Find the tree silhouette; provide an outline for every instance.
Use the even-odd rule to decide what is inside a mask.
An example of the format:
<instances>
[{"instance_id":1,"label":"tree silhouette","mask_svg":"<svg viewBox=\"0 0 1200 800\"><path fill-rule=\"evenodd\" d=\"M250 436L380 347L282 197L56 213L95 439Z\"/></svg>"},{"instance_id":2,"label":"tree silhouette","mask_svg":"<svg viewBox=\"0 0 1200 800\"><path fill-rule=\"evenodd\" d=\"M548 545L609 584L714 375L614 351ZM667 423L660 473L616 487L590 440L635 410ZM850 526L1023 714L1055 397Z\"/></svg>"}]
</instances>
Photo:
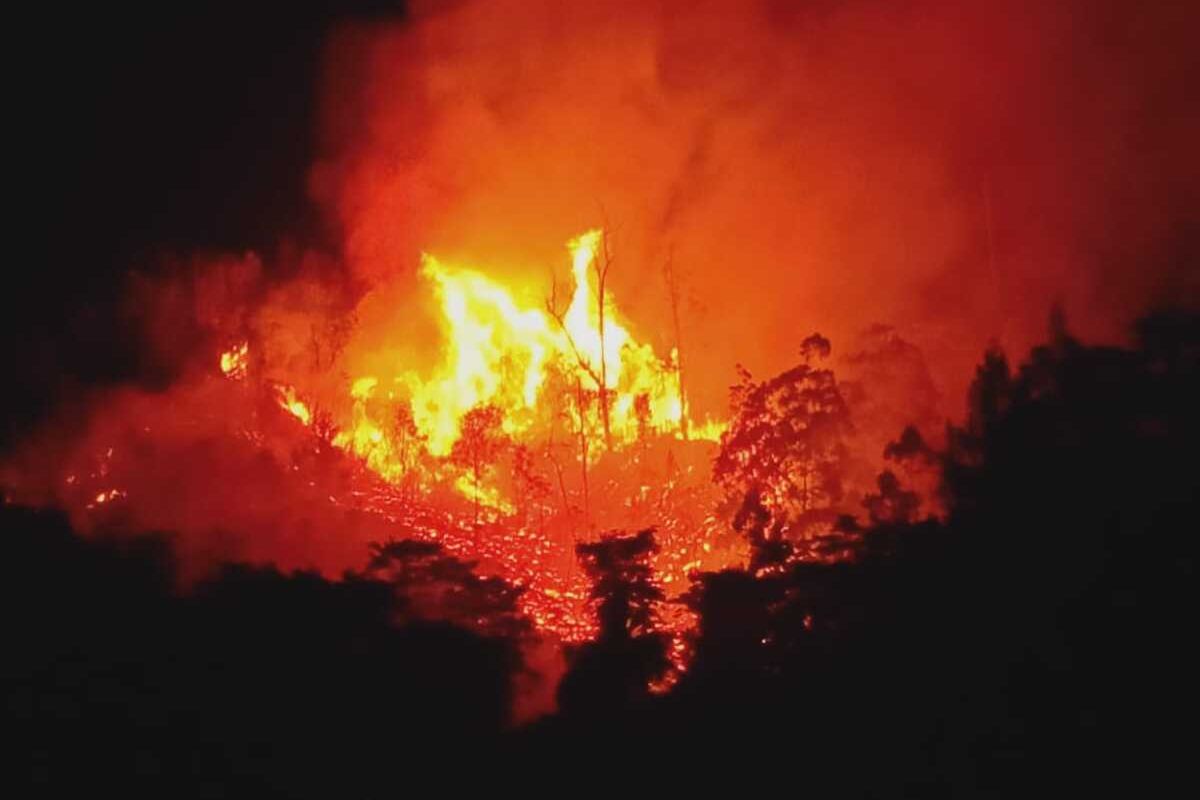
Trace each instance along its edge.
<instances>
[{"instance_id":1,"label":"tree silhouette","mask_svg":"<svg viewBox=\"0 0 1200 800\"><path fill-rule=\"evenodd\" d=\"M400 465L402 486L406 495L411 493L415 477L415 471L421 459L427 438L420 430L416 424L410 401L404 401L397 404L392 426L392 436L395 454Z\"/></svg>"},{"instance_id":2,"label":"tree silhouette","mask_svg":"<svg viewBox=\"0 0 1200 800\"><path fill-rule=\"evenodd\" d=\"M117 518L79 535L64 515L0 503L6 558L0 597L7 647L0 692L21 733L8 748L33 781L56 791L77 775L92 783L185 786L199 795L377 796L394 785L397 734L408 754L505 748L542 766L558 752L612 744L614 769L665 741L703 755L745 748L762 764L787 757L812 785L826 779L855 794L1018 795L1050 772L1074 782L1108 783L1113 769L1128 769L1137 781L1189 768L1191 740L1178 734L1195 715L1197 659L1193 643L1200 481L1194 462L1200 434L1200 317L1170 314L1143 321L1135 347L1091 347L1071 339L1064 325L1015 370L998 350L986 354L972 390L966 422L950 429L942 453L908 430L888 450L892 461L918 459L943 468L946 516L913 522L910 490L884 472L867 498L868 521L853 524L852 557L835 562L786 558L790 542L772 536L777 510L752 490L742 494L737 525L761 539L749 568L704 575L685 600L699 616L691 662L666 696L648 694L646 685L666 669L663 636L655 629L654 536L647 530L578 546L601 628L597 639L569 651L558 713L523 727L508 726L514 694L535 667L516 658L534 638L517 606L518 588L484 577L434 544L406 541L374 545L366 569L331 580L313 571L286 573L270 565L228 564L178 586L172 536L139 537Z\"/></svg>"},{"instance_id":3,"label":"tree silhouette","mask_svg":"<svg viewBox=\"0 0 1200 800\"><path fill-rule=\"evenodd\" d=\"M606 449L611 450L613 446L611 430L609 390L607 386L608 369L606 349L607 334L605 322L606 306L606 289L608 276L613 262L609 230L606 226L601 230L597 250L592 259L592 265L596 278L596 303L598 318L599 344L599 371L598 392Z\"/></svg>"},{"instance_id":4,"label":"tree silhouette","mask_svg":"<svg viewBox=\"0 0 1200 800\"><path fill-rule=\"evenodd\" d=\"M595 387L606 449L611 451L613 447L610 416L610 390L607 385L608 369L606 346L607 338L606 314L607 310L607 279L613 263L610 232L607 226L599 231L596 246L589 265L594 273L596 282L595 293L599 345L598 364L593 364L587 354L581 351L567 324L569 305L565 307L559 301L560 290L557 280L551 275L550 294L545 303L548 314L556 321L571 351L578 370L587 375ZM577 376L579 395L583 394L582 380ZM581 411L584 405L582 399L579 404Z\"/></svg>"},{"instance_id":5,"label":"tree silhouette","mask_svg":"<svg viewBox=\"0 0 1200 800\"><path fill-rule=\"evenodd\" d=\"M492 403L473 408L465 414L461 422L459 438L454 443L450 456L452 463L469 470L472 478L474 515L474 526L479 524L480 492L484 476L492 468L509 442L502 429L503 414L500 408Z\"/></svg>"},{"instance_id":6,"label":"tree silhouette","mask_svg":"<svg viewBox=\"0 0 1200 800\"><path fill-rule=\"evenodd\" d=\"M681 407L679 430L681 438L686 442L689 437L688 423L689 417L689 406L685 380L685 371L684 348L681 315L681 310L683 303L680 271L675 264L674 255L674 245L669 248L663 267L663 275L671 311L672 327L674 337L673 364L676 375Z\"/></svg>"},{"instance_id":7,"label":"tree silhouette","mask_svg":"<svg viewBox=\"0 0 1200 800\"><path fill-rule=\"evenodd\" d=\"M532 452L526 445L520 444L513 448L512 459L513 480L517 490L518 513L523 521L527 523L530 508L538 509L539 520L543 520L546 500L552 491L552 485L549 479L537 470Z\"/></svg>"},{"instance_id":8,"label":"tree silhouette","mask_svg":"<svg viewBox=\"0 0 1200 800\"><path fill-rule=\"evenodd\" d=\"M841 473L846 454L844 439L851 429L848 410L831 370L815 367L813 361L829 356L830 342L816 333L805 340L802 346L803 363L770 379L756 383L748 371L739 367L740 382L731 389L732 418L722 438L712 473L730 505L744 509L734 519L740 530L753 523L764 536L801 535L832 519L831 507L842 498Z\"/></svg>"},{"instance_id":9,"label":"tree silhouette","mask_svg":"<svg viewBox=\"0 0 1200 800\"><path fill-rule=\"evenodd\" d=\"M357 573L332 581L312 572L285 573L270 565L227 564L186 585L178 585L170 536L86 537L74 534L61 516L3 505L0 511L9 569L0 585L1 613L9 646L0 682L6 717L24 733L18 744L6 748L8 780L21 796L34 784L50 796L78 793L79 783L140 789L147 794L174 784L184 796L279 794L294 797L376 794L396 777L388 757L399 735L408 753L444 751L467 742L496 743L509 721L519 662L503 625L468 628L397 612L395 585ZM432 568L410 564L410 584L442 583L438 556L431 555ZM449 590L444 599L458 604L449 616L464 619L475 614ZM472 603L503 611L509 602L482 601L482 584L475 584ZM454 567L447 586L472 586Z\"/></svg>"},{"instance_id":10,"label":"tree silhouette","mask_svg":"<svg viewBox=\"0 0 1200 800\"><path fill-rule=\"evenodd\" d=\"M496 577L481 577L475 571L475 564L463 561L446 554L440 545L412 539L369 544L370 557L364 575L375 580L382 580L392 587L400 620L443 620L490 636L515 640L527 634L532 628L520 611L517 602L523 591Z\"/></svg>"},{"instance_id":11,"label":"tree silhouette","mask_svg":"<svg viewBox=\"0 0 1200 800\"><path fill-rule=\"evenodd\" d=\"M657 550L653 530L648 529L632 535L611 534L596 542L577 545L576 551L587 575L592 580L591 598L596 605L600 630L596 641L582 646L574 655L570 670L560 686L559 701L565 713L603 716L618 712L645 698L651 681L663 675L668 667L665 636L654 629L654 604L664 597L654 582L650 559Z\"/></svg>"},{"instance_id":12,"label":"tree silhouette","mask_svg":"<svg viewBox=\"0 0 1200 800\"><path fill-rule=\"evenodd\" d=\"M914 521L920 504L920 498L917 493L903 488L899 480L892 471L886 470L878 475L877 482L878 493L867 494L862 501L868 513L871 524L890 523L906 523Z\"/></svg>"}]
</instances>

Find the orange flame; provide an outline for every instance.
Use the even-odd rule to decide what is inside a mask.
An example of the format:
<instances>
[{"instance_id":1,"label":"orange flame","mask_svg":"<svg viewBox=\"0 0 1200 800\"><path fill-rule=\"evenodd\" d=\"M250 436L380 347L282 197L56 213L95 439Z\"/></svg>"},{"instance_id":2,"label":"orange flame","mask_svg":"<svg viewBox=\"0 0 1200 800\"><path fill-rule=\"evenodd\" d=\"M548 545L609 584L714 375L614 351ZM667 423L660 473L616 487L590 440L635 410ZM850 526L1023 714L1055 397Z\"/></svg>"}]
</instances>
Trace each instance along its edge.
<instances>
[{"instance_id":1,"label":"orange flame","mask_svg":"<svg viewBox=\"0 0 1200 800\"><path fill-rule=\"evenodd\" d=\"M248 367L248 355L249 347L248 342L243 341L221 354L219 364L221 371L231 379L240 380L246 378Z\"/></svg>"},{"instance_id":2,"label":"orange flame","mask_svg":"<svg viewBox=\"0 0 1200 800\"><path fill-rule=\"evenodd\" d=\"M435 476L495 510L512 511L498 488L475 483L446 460L461 435L463 417L482 404L500 408L503 434L514 439L533 439L550 424L545 401L552 370L563 379L554 390L569 397L564 412L578 435L587 440L586 456L591 463L610 447L618 451L649 434L679 436L686 426L690 438L718 441L725 423L686 420L674 354L661 359L650 345L636 341L607 289L602 294L596 285L604 233L594 229L568 243L573 283L570 304L562 312L522 304L507 288L478 270L444 264L429 253L422 256L421 275L437 297L445 356L429 375L402 368L388 386L373 375L360 375L349 382L350 415L340 423L331 443L361 459L369 468L388 481L400 481L411 466L411 453L396 444L394 428L400 404L407 404L421 450L433 459ZM307 427L314 423L313 409L289 383L276 385L277 403ZM239 381L247 375L250 344L242 342L220 354L219 365L225 376ZM608 405L608 436L600 427L601 390Z\"/></svg>"},{"instance_id":3,"label":"orange flame","mask_svg":"<svg viewBox=\"0 0 1200 800\"><path fill-rule=\"evenodd\" d=\"M295 389L290 386L277 386L279 405L297 418L306 426L310 425L312 421L312 414L307 404L299 399Z\"/></svg>"},{"instance_id":4,"label":"orange flame","mask_svg":"<svg viewBox=\"0 0 1200 800\"><path fill-rule=\"evenodd\" d=\"M333 442L354 453L384 478L395 479L405 472L387 432L397 402L407 401L428 455L446 457L460 437L463 417L474 408L488 403L502 409L504 433L514 437L530 434L545 414L538 406L545 395L550 368L555 368L594 397L603 387L609 406L609 431L614 450L636 441L643 431L678 432L684 410L673 362L659 358L650 345L637 342L624 323L610 294L605 292L602 330L599 293L592 277L603 232L594 229L569 242L574 286L570 304L559 318L548 310L522 305L509 290L477 270L447 265L431 255L423 255L421 276L432 285L441 311L441 326L446 343L444 361L429 375L403 370L384 396L376 376L361 376L353 380L350 393L354 405L350 424ZM609 444L598 428L594 407L573 408L573 423L585 430L592 459ZM689 424L692 438L718 439L723 425L709 421ZM486 493L488 505L501 508L505 501L492 489Z\"/></svg>"}]
</instances>

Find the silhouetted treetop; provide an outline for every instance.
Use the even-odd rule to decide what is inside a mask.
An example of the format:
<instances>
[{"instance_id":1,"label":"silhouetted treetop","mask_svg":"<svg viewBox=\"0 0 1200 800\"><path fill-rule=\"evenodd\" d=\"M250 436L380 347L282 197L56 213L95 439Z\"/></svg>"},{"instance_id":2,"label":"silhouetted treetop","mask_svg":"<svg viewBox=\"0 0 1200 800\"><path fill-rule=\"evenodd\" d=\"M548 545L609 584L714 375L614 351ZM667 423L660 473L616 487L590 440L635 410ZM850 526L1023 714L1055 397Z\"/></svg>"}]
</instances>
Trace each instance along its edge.
<instances>
[{"instance_id":1,"label":"silhouetted treetop","mask_svg":"<svg viewBox=\"0 0 1200 800\"><path fill-rule=\"evenodd\" d=\"M847 454L845 438L852 430L847 406L832 371L811 365L814 358L829 355L829 341L814 333L802 346L805 362L765 381L755 381L746 369L738 367L740 381L731 388L731 418L713 466L714 481L723 489L729 506L745 508L752 495L755 499L753 506L770 516L770 524L759 526L769 537L783 535L789 528L800 534L831 522L827 510L843 497L842 474ZM750 522L750 513L738 515Z\"/></svg>"},{"instance_id":2,"label":"silhouetted treetop","mask_svg":"<svg viewBox=\"0 0 1200 800\"><path fill-rule=\"evenodd\" d=\"M647 700L650 682L663 676L669 667L666 636L654 630L654 603L663 599L663 593L654 582L650 559L657 550L653 529L647 529L634 534L609 534L596 542L577 545L576 552L592 583L591 598L596 602L600 632L596 641L584 644L571 654L569 671L559 686L558 699L564 713L591 718L600 717L609 718Z\"/></svg>"},{"instance_id":3,"label":"silhouetted treetop","mask_svg":"<svg viewBox=\"0 0 1200 800\"><path fill-rule=\"evenodd\" d=\"M501 637L520 637L532 630L531 625L518 608L518 600L523 591L500 578L479 576L474 563L462 561L445 553L439 544L410 540L397 540L369 545L370 557L365 575L372 579L386 582L393 590L400 619L428 619L445 620L485 634Z\"/></svg>"},{"instance_id":4,"label":"silhouetted treetop","mask_svg":"<svg viewBox=\"0 0 1200 800\"><path fill-rule=\"evenodd\" d=\"M598 616L601 627L601 636L634 636L650 631L653 621L653 603L663 598L662 590L654 583L650 557L658 551L653 529L648 529L630 535L611 534L596 542L579 544L576 549L580 562L592 583L590 597L598 602Z\"/></svg>"}]
</instances>

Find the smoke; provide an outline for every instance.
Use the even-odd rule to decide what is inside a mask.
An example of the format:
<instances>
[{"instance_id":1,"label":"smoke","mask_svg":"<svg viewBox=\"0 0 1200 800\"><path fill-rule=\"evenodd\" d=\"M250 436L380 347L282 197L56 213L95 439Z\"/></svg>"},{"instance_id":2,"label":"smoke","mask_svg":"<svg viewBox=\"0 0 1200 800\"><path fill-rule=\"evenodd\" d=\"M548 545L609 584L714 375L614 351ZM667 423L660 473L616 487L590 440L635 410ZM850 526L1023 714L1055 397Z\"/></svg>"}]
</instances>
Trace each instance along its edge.
<instances>
[{"instance_id":1,"label":"smoke","mask_svg":"<svg viewBox=\"0 0 1200 800\"><path fill-rule=\"evenodd\" d=\"M723 414L736 362L766 376L796 362L801 339L816 329L833 340L837 368L859 394L860 432L870 459L909 422L929 433L943 416L958 414L978 355L994 340L1016 353L1042 337L1052 303L1065 307L1073 332L1085 339L1116 339L1147 306L1200 298L1195 262L1200 234L1200 112L1189 94L1198 59L1189 38L1200 12L1184 5L1129 10L1114 2L1024 3L982 7L939 0L896 2L561 2L550 0L417 3L404 20L344 23L329 33L318 88L319 122L310 166L307 191L337 245L321 253L288 244L296 232L280 228L277 253L185 257L161 278L128 281L112 351L135 353L138 363L115 371L139 383L101 390L61 380L57 412L5 458L4 483L22 497L72 508L86 527L95 495L118 488L131 492L129 528L180 530L185 546L229 556L351 567L366 541L387 534L329 501L343 467L304 457L308 478L295 476L297 431L268 388L253 391L216 373L215 353L246 340L257 380L297 385L339 420L350 417L349 380L436 364L441 333L416 269L423 251L506 282L529 307L541 307L553 270L566 271L566 241L599 224L610 227L616 256L608 287L637 338L665 355L676 343L663 268L669 258L682 287L681 336L694 419ZM60 362L33 343L24 358L50 374ZM65 333L82 354L106 349Z\"/></svg>"},{"instance_id":2,"label":"smoke","mask_svg":"<svg viewBox=\"0 0 1200 800\"><path fill-rule=\"evenodd\" d=\"M1060 301L1084 338L1115 338L1147 303L1195 297L1197 285L1182 262L1196 238L1199 116L1187 92L1197 61L1185 39L1200 13L1182 8L1131 9L1094 2L969 5L952 2L578 2L482 0L418 4L403 23L344 26L331 37L321 91L320 157L309 175L312 196L343 234L343 257L351 273L388 301L359 335L366 342L402 317L410 327L423 312L409 303L422 250L506 277L533 297L545 290L548 268L565 264L564 241L590 227L608 223L617 235L611 291L639 329L663 353L673 342L661 269L669 253L685 282L684 343L692 368L694 402L700 411L720 411L735 361L765 373L794 361L800 335L815 329L844 342L877 321L893 325L926 353L942 395L957 401L979 353L992 339L1019 350L1042 335L1050 303Z\"/></svg>"},{"instance_id":3,"label":"smoke","mask_svg":"<svg viewBox=\"0 0 1200 800\"><path fill-rule=\"evenodd\" d=\"M58 415L0 462L0 480L7 502L62 508L77 531L91 534L170 533L185 582L204 575L215 566L231 560L274 564L284 569L321 567L329 576L364 564L367 542L385 540L398 531L383 518L336 501L348 495L353 471L343 458L323 457L311 440L296 432L297 423L280 410L274 399L254 386L192 373L161 393L127 388L98 392L63 406Z\"/></svg>"},{"instance_id":4,"label":"smoke","mask_svg":"<svg viewBox=\"0 0 1200 800\"><path fill-rule=\"evenodd\" d=\"M873 489L883 453L906 425L915 425L891 451L923 449L947 416L958 415L978 357L992 341L1016 353L1042 338L1051 307L1061 305L1080 339L1114 340L1149 306L1200 301L1200 107L1193 100L1200 4L1134 6L1107 0L974 4L942 0L605 0L449 0L413 4L403 20L343 23L328 33L317 91L317 129L288 132L315 141L306 187L319 223L282 201L253 211L247 199L210 211L238 234L280 226L275 252L211 255L230 242L197 242L196 254L117 282L86 265L66 268L88 314L9 316L37 323L13 338L21 420L45 416L35 430L7 422L24 440L0 455L2 501L60 507L81 532L170 531L189 579L230 558L336 573L362 565L368 544L420 530L444 535L452 516L383 505L355 462L280 407L278 386L298 386L313 408L343 422L353 417L352 379L428 370L441 359L442 330L418 267L423 252L503 281L527 308L541 308L554 272L566 272L568 240L602 224L611 234L615 257L608 288L634 336L665 356L676 344L683 350L692 418L722 417L737 362L763 377L797 363L802 339L816 330L833 340L835 365L854 413L856 460L846 478L858 496ZM525 653L530 672L518 688L519 714L546 708L562 652L541 645ZM174 200L182 210L139 248L170 247L213 224L196 204ZM703 479L673 500L695 517L667 534L684 540L706 510ZM245 342L251 378L221 375L216 355ZM669 262L683 292L678 338L663 267ZM936 477L913 469L903 477L931 503ZM140 226L161 197L120 202ZM120 158L90 181L119 194ZM295 142L262 141L260 147L303 151Z\"/></svg>"}]
</instances>

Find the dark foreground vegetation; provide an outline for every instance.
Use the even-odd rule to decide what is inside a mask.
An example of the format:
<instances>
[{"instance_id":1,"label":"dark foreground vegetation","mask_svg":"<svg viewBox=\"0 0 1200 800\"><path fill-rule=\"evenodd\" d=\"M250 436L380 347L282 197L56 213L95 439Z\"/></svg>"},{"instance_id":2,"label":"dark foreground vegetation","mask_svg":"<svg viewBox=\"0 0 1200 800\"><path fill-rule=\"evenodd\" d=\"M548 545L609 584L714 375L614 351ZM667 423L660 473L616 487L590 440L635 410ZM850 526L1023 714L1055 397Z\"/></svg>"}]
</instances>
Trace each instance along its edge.
<instances>
[{"instance_id":1,"label":"dark foreground vegetation","mask_svg":"<svg viewBox=\"0 0 1200 800\"><path fill-rule=\"evenodd\" d=\"M738 522L755 547L753 569L705 575L687 599L701 617L691 666L669 694L651 695L645 688L669 663L651 609L659 597L645 562L656 543L648 531L580 547L580 561L592 579L603 634L570 654L555 716L516 726L510 713L532 629L515 611L515 592L501 582L483 579L429 545L402 542L376 547L365 570L339 581L235 564L183 592L176 587L169 536L82 539L56 513L3 507L4 709L17 776L49 789L152 790L175 796L384 796L481 777L479 756L500 756L511 768L545 775L564 764L587 765L562 791L593 775L628 777L631 792L646 781L702 780L716 771L783 784L798 793L820 787L876 796L1020 795L1109 787L1124 779L1143 792L1186 773L1194 749L1196 560L1200 473L1196 467L1200 317L1165 313L1144 319L1131 349L1083 346L1059 329L1015 371L999 352L985 355L970 395L968 419L936 450L909 430L889 449L892 459L923 459L941 470L944 520L914 520L903 485L884 478L863 522L839 522L855 557L836 564L797 559L749 497Z\"/></svg>"}]
</instances>

